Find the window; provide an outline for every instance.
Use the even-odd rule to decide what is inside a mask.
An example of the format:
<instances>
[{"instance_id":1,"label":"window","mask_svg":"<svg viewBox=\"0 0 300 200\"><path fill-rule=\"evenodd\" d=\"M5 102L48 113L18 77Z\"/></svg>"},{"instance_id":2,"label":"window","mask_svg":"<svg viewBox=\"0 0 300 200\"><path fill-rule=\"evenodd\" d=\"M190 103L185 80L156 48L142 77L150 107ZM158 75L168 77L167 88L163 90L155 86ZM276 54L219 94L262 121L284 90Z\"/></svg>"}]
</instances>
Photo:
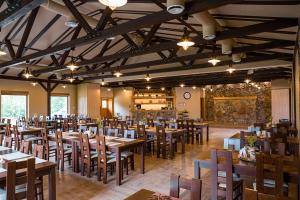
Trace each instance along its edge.
<instances>
[{"instance_id":1,"label":"window","mask_svg":"<svg viewBox=\"0 0 300 200\"><path fill-rule=\"evenodd\" d=\"M23 92L3 92L2 90L1 95L1 118L9 118L13 120L15 120L22 117L27 117L27 94Z\"/></svg>"},{"instance_id":2,"label":"window","mask_svg":"<svg viewBox=\"0 0 300 200\"><path fill-rule=\"evenodd\" d=\"M51 115L67 115L68 113L68 102L69 96L67 95L58 95L60 94L51 96Z\"/></svg>"},{"instance_id":3,"label":"window","mask_svg":"<svg viewBox=\"0 0 300 200\"><path fill-rule=\"evenodd\" d=\"M107 107L107 101L108 100L104 99L102 101L102 109L106 109Z\"/></svg>"}]
</instances>

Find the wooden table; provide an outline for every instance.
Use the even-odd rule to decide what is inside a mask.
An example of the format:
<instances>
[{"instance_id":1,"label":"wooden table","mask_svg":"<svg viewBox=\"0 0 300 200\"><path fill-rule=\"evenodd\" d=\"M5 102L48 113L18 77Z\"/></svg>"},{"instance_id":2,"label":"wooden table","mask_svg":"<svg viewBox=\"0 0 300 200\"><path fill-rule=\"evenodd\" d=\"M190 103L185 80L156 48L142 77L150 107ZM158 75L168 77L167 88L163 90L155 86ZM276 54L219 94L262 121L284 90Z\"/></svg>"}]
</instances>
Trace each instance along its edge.
<instances>
[{"instance_id":1,"label":"wooden table","mask_svg":"<svg viewBox=\"0 0 300 200\"><path fill-rule=\"evenodd\" d=\"M40 128L30 127L32 128L24 129L22 128L18 128L18 131L21 137L21 140L23 140L24 135L30 135L41 136L41 132L43 129L44 128Z\"/></svg>"},{"instance_id":2,"label":"wooden table","mask_svg":"<svg viewBox=\"0 0 300 200\"><path fill-rule=\"evenodd\" d=\"M158 199L164 199L165 196L165 199L172 200L180 200L177 198L171 197L167 195L163 195L150 190L144 189L142 189L140 190L126 198L124 199L127 200L147 200L152 199L151 197L155 195L156 196L161 198ZM154 198L157 199L158 198Z\"/></svg>"},{"instance_id":3,"label":"wooden table","mask_svg":"<svg viewBox=\"0 0 300 200\"><path fill-rule=\"evenodd\" d=\"M93 122L89 123L79 123L77 124L79 129L80 126L87 126L87 128L92 127L98 127L98 124L96 123L91 123Z\"/></svg>"},{"instance_id":4,"label":"wooden table","mask_svg":"<svg viewBox=\"0 0 300 200\"><path fill-rule=\"evenodd\" d=\"M173 144L174 139L177 139L177 141L181 140L181 153L184 154L185 152L185 142L184 138L185 130L181 129L172 129L166 128L165 131L166 135L169 139L170 140L170 144ZM148 127L145 129L146 133L147 134L151 135L155 135L157 134L156 129L156 127ZM170 145L171 158L173 158L175 154L173 145Z\"/></svg>"},{"instance_id":5,"label":"wooden table","mask_svg":"<svg viewBox=\"0 0 300 200\"><path fill-rule=\"evenodd\" d=\"M48 161L41 163L35 165L35 171L36 177L39 177L48 176L48 199L51 200L55 200L56 198L56 173L55 175L56 169L56 164ZM2 172L1 174L0 172L0 184L1 186L5 186L6 184L7 173L6 172ZM14 150L9 151L7 150L3 150L5 151L0 151L0 154L3 155L14 152Z\"/></svg>"},{"instance_id":6,"label":"wooden table","mask_svg":"<svg viewBox=\"0 0 300 200\"><path fill-rule=\"evenodd\" d=\"M203 134L203 129L206 128L206 140L208 143L209 139L209 124L207 123L198 122L194 122L194 127L197 129L201 129L201 130Z\"/></svg>"},{"instance_id":7,"label":"wooden table","mask_svg":"<svg viewBox=\"0 0 300 200\"><path fill-rule=\"evenodd\" d=\"M117 142L121 144L119 145L107 145L108 150L116 154L116 185L121 185L121 152L128 151L134 148L139 147L140 147L140 154L141 169L140 173L144 175L145 168L144 164L145 160L144 155L145 157L144 151L145 141L140 139L136 139L132 141L128 142L121 141L117 139L111 139L113 140L108 139L109 137L107 139L107 141ZM79 148L80 144L79 137L79 133L77 132L72 132L70 137L70 133L66 132L63 132L63 140L64 142L72 145L72 163L73 171L75 172L79 172ZM96 140L94 139L90 139L90 145L92 149L96 149ZM55 140L55 136L54 135L50 135L48 140Z\"/></svg>"},{"instance_id":8,"label":"wooden table","mask_svg":"<svg viewBox=\"0 0 300 200\"><path fill-rule=\"evenodd\" d=\"M247 176L254 177L256 176L256 163L254 162L249 162L243 161L238 158L238 152L233 152L233 172L238 174ZM195 160L194 163L194 177L200 179L201 174L200 169L203 168L210 169L212 165L210 159L206 159L208 160ZM283 165L285 165L293 161L294 157L292 156L284 156L283 159ZM293 173L289 174L290 170L290 168L286 167L284 167L284 172L290 176L290 177L296 175Z\"/></svg>"}]
</instances>

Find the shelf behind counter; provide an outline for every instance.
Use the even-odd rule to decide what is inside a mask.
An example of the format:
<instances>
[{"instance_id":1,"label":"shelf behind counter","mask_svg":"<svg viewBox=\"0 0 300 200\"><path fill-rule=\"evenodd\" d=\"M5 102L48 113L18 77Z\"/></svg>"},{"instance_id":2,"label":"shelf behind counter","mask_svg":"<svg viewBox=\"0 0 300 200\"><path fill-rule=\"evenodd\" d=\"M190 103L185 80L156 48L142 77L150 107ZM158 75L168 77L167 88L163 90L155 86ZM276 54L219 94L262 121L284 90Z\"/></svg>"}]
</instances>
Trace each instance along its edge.
<instances>
[{"instance_id":1,"label":"shelf behind counter","mask_svg":"<svg viewBox=\"0 0 300 200\"><path fill-rule=\"evenodd\" d=\"M132 112L132 117L136 122L136 120L138 121L149 118L158 119L156 118L170 119L175 119L176 117L176 110L135 110L133 111Z\"/></svg>"}]
</instances>

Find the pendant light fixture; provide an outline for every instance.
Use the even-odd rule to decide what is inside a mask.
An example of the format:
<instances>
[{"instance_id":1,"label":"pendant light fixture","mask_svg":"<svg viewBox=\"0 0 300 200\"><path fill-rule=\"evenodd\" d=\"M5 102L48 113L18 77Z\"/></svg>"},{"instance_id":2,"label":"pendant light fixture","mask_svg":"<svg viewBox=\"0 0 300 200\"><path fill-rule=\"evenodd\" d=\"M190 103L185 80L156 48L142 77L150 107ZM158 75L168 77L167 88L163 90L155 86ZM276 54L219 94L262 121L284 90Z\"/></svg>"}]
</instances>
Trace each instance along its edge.
<instances>
[{"instance_id":1,"label":"pendant light fixture","mask_svg":"<svg viewBox=\"0 0 300 200\"><path fill-rule=\"evenodd\" d=\"M191 88L195 90L196 88L196 86L194 86Z\"/></svg>"},{"instance_id":2,"label":"pendant light fixture","mask_svg":"<svg viewBox=\"0 0 300 200\"><path fill-rule=\"evenodd\" d=\"M215 66L220 62L219 58L218 60L216 56L214 56L208 60L208 63L210 63L214 66Z\"/></svg>"},{"instance_id":3,"label":"pendant light fixture","mask_svg":"<svg viewBox=\"0 0 300 200\"><path fill-rule=\"evenodd\" d=\"M75 62L74 60L73 53L73 49L72 51L72 57L71 61L66 67L70 69L72 71L76 70L78 67Z\"/></svg>"},{"instance_id":4,"label":"pendant light fixture","mask_svg":"<svg viewBox=\"0 0 300 200\"><path fill-rule=\"evenodd\" d=\"M195 43L192 41L191 40L188 36L188 34L187 27L184 28L184 33L182 39L176 44L181 47L185 50L187 50L189 47L194 46Z\"/></svg>"},{"instance_id":5,"label":"pendant light fixture","mask_svg":"<svg viewBox=\"0 0 300 200\"><path fill-rule=\"evenodd\" d=\"M216 48L214 44L213 48L213 52L214 57L213 55L208 61L208 63L210 63L214 66L215 66L220 62L222 61L218 59L217 60L217 56L214 55L215 54L215 48Z\"/></svg>"},{"instance_id":6,"label":"pendant light fixture","mask_svg":"<svg viewBox=\"0 0 300 200\"><path fill-rule=\"evenodd\" d=\"M115 8L121 7L127 4L127 0L99 0L99 2L106 6L110 7L111 9L112 10L117 9Z\"/></svg>"},{"instance_id":7,"label":"pendant light fixture","mask_svg":"<svg viewBox=\"0 0 300 200\"><path fill-rule=\"evenodd\" d=\"M181 89L182 88L185 86L182 82L180 85Z\"/></svg>"},{"instance_id":8,"label":"pendant light fixture","mask_svg":"<svg viewBox=\"0 0 300 200\"><path fill-rule=\"evenodd\" d=\"M74 79L72 72L71 75L68 79L70 83L73 83L75 81L75 77Z\"/></svg>"},{"instance_id":9,"label":"pendant light fixture","mask_svg":"<svg viewBox=\"0 0 300 200\"><path fill-rule=\"evenodd\" d=\"M103 87L105 84L104 79L102 79L100 83Z\"/></svg>"},{"instance_id":10,"label":"pendant light fixture","mask_svg":"<svg viewBox=\"0 0 300 200\"><path fill-rule=\"evenodd\" d=\"M148 82L152 79L149 75L148 73L145 77L145 80Z\"/></svg>"},{"instance_id":11,"label":"pendant light fixture","mask_svg":"<svg viewBox=\"0 0 300 200\"><path fill-rule=\"evenodd\" d=\"M123 75L120 71L121 70L117 70L113 75L117 77L118 78Z\"/></svg>"},{"instance_id":12,"label":"pendant light fixture","mask_svg":"<svg viewBox=\"0 0 300 200\"><path fill-rule=\"evenodd\" d=\"M37 82L32 82L31 84L35 87L37 84Z\"/></svg>"},{"instance_id":13,"label":"pendant light fixture","mask_svg":"<svg viewBox=\"0 0 300 200\"><path fill-rule=\"evenodd\" d=\"M232 67L232 64L230 64L228 69L226 71L230 73L231 75L236 69Z\"/></svg>"},{"instance_id":14,"label":"pendant light fixture","mask_svg":"<svg viewBox=\"0 0 300 200\"><path fill-rule=\"evenodd\" d=\"M149 86L145 87L149 90L152 88Z\"/></svg>"},{"instance_id":15,"label":"pendant light fixture","mask_svg":"<svg viewBox=\"0 0 300 200\"><path fill-rule=\"evenodd\" d=\"M31 73L30 69L28 67L25 69L25 73L24 71L23 76L27 79L28 79L33 76Z\"/></svg>"},{"instance_id":16,"label":"pendant light fixture","mask_svg":"<svg viewBox=\"0 0 300 200\"><path fill-rule=\"evenodd\" d=\"M162 86L161 91L165 91L165 88L163 87Z\"/></svg>"}]
</instances>

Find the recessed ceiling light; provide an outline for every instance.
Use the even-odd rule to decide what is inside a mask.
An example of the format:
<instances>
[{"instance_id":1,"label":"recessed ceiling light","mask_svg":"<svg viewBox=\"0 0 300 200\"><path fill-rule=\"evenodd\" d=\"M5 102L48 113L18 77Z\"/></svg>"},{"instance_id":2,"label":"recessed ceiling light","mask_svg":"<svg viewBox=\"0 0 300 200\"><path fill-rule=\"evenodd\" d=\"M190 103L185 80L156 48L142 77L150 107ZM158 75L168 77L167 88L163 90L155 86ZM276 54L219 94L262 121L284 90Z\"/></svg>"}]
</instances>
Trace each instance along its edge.
<instances>
[{"instance_id":1,"label":"recessed ceiling light","mask_svg":"<svg viewBox=\"0 0 300 200\"><path fill-rule=\"evenodd\" d=\"M160 89L163 91L166 89L163 87Z\"/></svg>"},{"instance_id":2,"label":"recessed ceiling light","mask_svg":"<svg viewBox=\"0 0 300 200\"><path fill-rule=\"evenodd\" d=\"M196 86L194 86L191 88L195 90L196 88Z\"/></svg>"},{"instance_id":3,"label":"recessed ceiling light","mask_svg":"<svg viewBox=\"0 0 300 200\"><path fill-rule=\"evenodd\" d=\"M183 88L185 86L182 82L182 84L180 84L180 87Z\"/></svg>"}]
</instances>

